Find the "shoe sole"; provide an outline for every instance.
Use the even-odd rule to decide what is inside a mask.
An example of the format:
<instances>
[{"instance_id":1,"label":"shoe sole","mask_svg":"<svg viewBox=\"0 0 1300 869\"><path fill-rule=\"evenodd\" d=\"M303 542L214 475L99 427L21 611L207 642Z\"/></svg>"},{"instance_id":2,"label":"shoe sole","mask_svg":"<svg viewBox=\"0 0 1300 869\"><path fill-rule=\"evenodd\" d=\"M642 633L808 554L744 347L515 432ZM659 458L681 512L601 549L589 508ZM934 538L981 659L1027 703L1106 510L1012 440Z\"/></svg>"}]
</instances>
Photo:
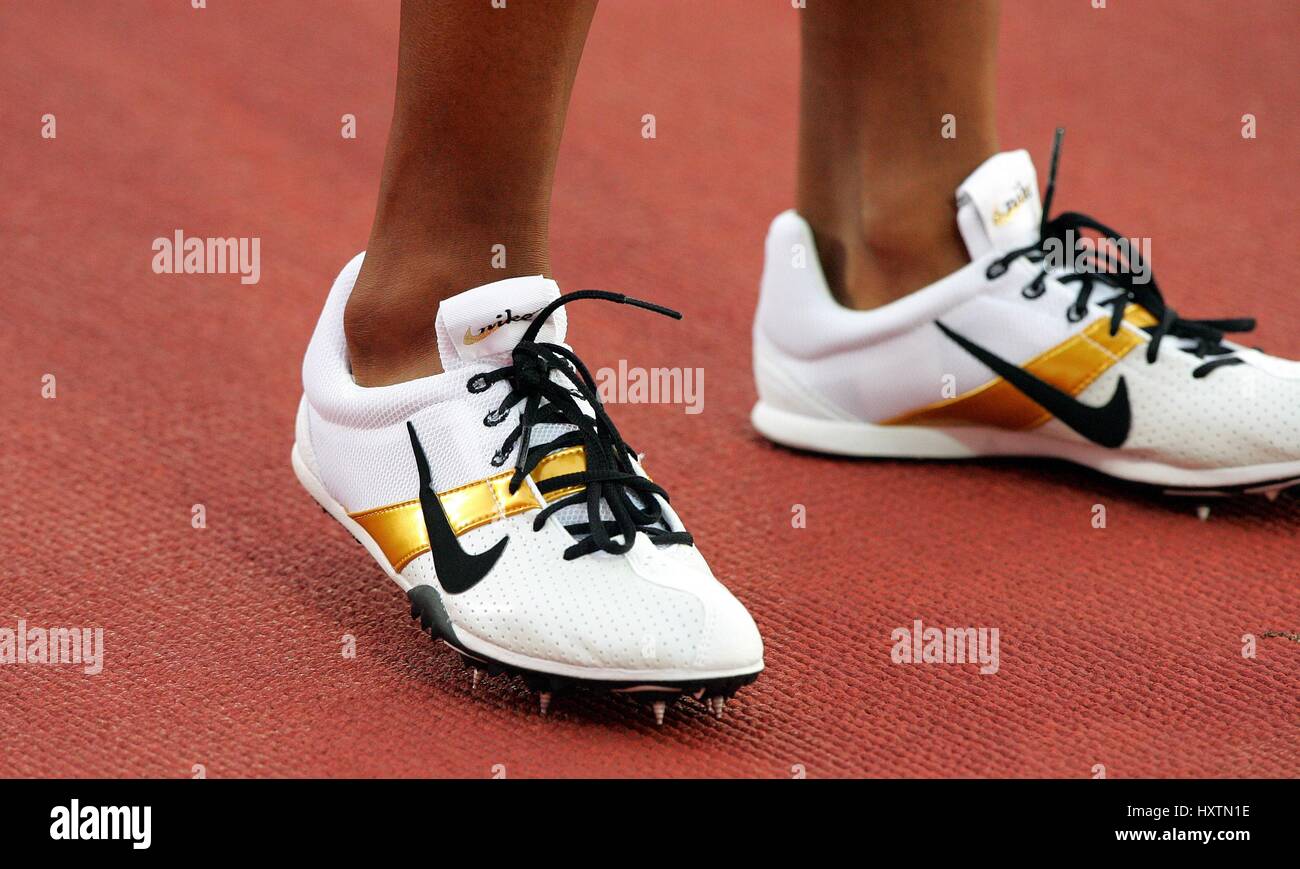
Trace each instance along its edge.
<instances>
[{"instance_id":1,"label":"shoe sole","mask_svg":"<svg viewBox=\"0 0 1300 869\"><path fill-rule=\"evenodd\" d=\"M378 544L325 489L323 485L303 461L295 443L291 455L291 462L300 483L328 515L342 525L406 594L411 605L411 615L432 638L443 642L457 653L469 669L490 675L511 675L521 677L530 689L543 694L543 713L549 703L550 695L576 687L602 689L631 696L648 704L669 703L687 695L708 702L712 710L720 713L723 704L717 701L731 698L739 689L755 681L762 670L761 666L749 672L730 672L682 676L659 674L644 675L610 670L594 670L590 675L576 672L575 666L542 661L495 648L481 640L467 641L451 624L438 590L430 585L412 585L391 567Z\"/></svg>"},{"instance_id":2,"label":"shoe sole","mask_svg":"<svg viewBox=\"0 0 1300 869\"><path fill-rule=\"evenodd\" d=\"M1038 457L1063 459L1124 481L1157 487L1169 495L1210 497L1260 493L1274 499L1280 491L1300 484L1300 461L1223 469L1190 469L1127 457L1108 449L1086 443L1072 443L1023 432L977 427L882 426L859 422L817 419L775 408L759 400L751 414L752 425L764 436L782 445L843 456L916 459L967 459L987 457Z\"/></svg>"}]
</instances>

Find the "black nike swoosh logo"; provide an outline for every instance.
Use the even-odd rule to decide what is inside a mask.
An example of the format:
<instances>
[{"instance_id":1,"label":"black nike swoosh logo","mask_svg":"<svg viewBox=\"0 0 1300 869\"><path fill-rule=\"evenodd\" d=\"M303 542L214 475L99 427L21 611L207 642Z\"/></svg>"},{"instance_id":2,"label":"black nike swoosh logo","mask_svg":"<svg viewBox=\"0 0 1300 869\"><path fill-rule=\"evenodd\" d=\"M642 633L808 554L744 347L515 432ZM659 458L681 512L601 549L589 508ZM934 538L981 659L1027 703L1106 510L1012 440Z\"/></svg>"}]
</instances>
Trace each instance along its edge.
<instances>
[{"instance_id":1,"label":"black nike swoosh logo","mask_svg":"<svg viewBox=\"0 0 1300 869\"><path fill-rule=\"evenodd\" d=\"M412 424L408 421L407 426L416 460L420 482L420 501L429 539L437 577L442 588L449 594L459 594L472 588L490 572L506 547L510 537L505 536L487 551L473 555L465 552L449 522L437 493L433 488L427 458Z\"/></svg>"},{"instance_id":2,"label":"black nike swoosh logo","mask_svg":"<svg viewBox=\"0 0 1300 869\"><path fill-rule=\"evenodd\" d=\"M1109 401L1101 406L1086 405L1021 368L1005 361L945 326L940 321L935 321L939 329L948 337L1004 379L1019 391L1080 435L1097 444L1109 448L1118 448L1126 441L1131 425L1131 412L1125 379L1121 375Z\"/></svg>"}]
</instances>

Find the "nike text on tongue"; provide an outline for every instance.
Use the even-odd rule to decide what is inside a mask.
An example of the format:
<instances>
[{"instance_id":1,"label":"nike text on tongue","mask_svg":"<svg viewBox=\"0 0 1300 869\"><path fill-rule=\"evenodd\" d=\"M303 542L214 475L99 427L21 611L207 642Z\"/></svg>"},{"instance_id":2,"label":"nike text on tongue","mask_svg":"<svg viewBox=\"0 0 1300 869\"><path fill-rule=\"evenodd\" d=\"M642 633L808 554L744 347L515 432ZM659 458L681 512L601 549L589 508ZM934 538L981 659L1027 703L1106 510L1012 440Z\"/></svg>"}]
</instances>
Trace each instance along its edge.
<instances>
[{"instance_id":1,"label":"nike text on tongue","mask_svg":"<svg viewBox=\"0 0 1300 869\"><path fill-rule=\"evenodd\" d=\"M1022 150L995 155L973 172L957 191L959 226L971 257L975 259L993 249L1005 252L1036 242L1041 231L1044 205L1039 201L1035 169L1027 152ZM1076 231L1067 231L1060 237L1043 238L1043 267L1048 272L1103 273L1128 272L1138 286L1151 281L1150 240L1143 238L1094 238Z\"/></svg>"},{"instance_id":2,"label":"nike text on tongue","mask_svg":"<svg viewBox=\"0 0 1300 869\"><path fill-rule=\"evenodd\" d=\"M510 278L473 288L441 302L437 314L437 333L444 370L490 357L495 358L512 351L548 304L560 297L559 289L554 281L539 275ZM560 309L542 323L536 340L563 343L567 325L566 313Z\"/></svg>"},{"instance_id":3,"label":"nike text on tongue","mask_svg":"<svg viewBox=\"0 0 1300 869\"><path fill-rule=\"evenodd\" d=\"M1018 181L1015 184L1015 193L1000 208L995 208L992 214L992 220L995 227L1001 226L1009 220L1017 210L1029 200L1033 194L1025 184Z\"/></svg>"},{"instance_id":4,"label":"nike text on tongue","mask_svg":"<svg viewBox=\"0 0 1300 869\"><path fill-rule=\"evenodd\" d=\"M495 330L500 327L515 322L529 322L541 309L540 307L535 310L524 314L514 314L509 308L497 315L490 323L477 329L467 326L463 340L464 345L473 345L483 340Z\"/></svg>"},{"instance_id":5,"label":"nike text on tongue","mask_svg":"<svg viewBox=\"0 0 1300 869\"><path fill-rule=\"evenodd\" d=\"M958 222L960 232L972 259L977 259L992 250L1006 251L1029 243L1037 238L1042 212L1033 162L1025 150L999 153L988 159L967 178L957 190Z\"/></svg>"}]
</instances>

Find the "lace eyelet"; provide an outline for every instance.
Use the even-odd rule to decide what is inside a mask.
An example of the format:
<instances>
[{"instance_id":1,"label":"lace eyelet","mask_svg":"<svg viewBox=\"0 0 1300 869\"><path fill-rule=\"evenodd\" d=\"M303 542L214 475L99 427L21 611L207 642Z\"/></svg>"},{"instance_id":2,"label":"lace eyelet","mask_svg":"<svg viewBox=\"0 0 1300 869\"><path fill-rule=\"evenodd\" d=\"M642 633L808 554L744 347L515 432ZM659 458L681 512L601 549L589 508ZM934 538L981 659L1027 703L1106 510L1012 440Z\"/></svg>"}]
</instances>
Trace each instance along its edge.
<instances>
[{"instance_id":1,"label":"lace eyelet","mask_svg":"<svg viewBox=\"0 0 1300 869\"><path fill-rule=\"evenodd\" d=\"M1072 323L1079 323L1086 315L1086 310L1081 310L1075 306L1071 306L1066 313L1067 320Z\"/></svg>"},{"instance_id":2,"label":"lace eyelet","mask_svg":"<svg viewBox=\"0 0 1300 869\"><path fill-rule=\"evenodd\" d=\"M490 427L494 427L507 419L508 415L508 411L503 413L498 409L490 412L483 418L483 425Z\"/></svg>"},{"instance_id":3,"label":"lace eyelet","mask_svg":"<svg viewBox=\"0 0 1300 869\"><path fill-rule=\"evenodd\" d=\"M476 374L467 381L466 387L469 392L474 393L480 393L486 391L491 385L483 374Z\"/></svg>"},{"instance_id":4,"label":"lace eyelet","mask_svg":"<svg viewBox=\"0 0 1300 869\"><path fill-rule=\"evenodd\" d=\"M500 452L494 454L490 460L490 464L494 467L501 467L505 462L508 457L504 454Z\"/></svg>"},{"instance_id":5,"label":"lace eyelet","mask_svg":"<svg viewBox=\"0 0 1300 869\"><path fill-rule=\"evenodd\" d=\"M996 261L990 265L986 271L986 278L989 280L996 280L1005 274L1008 270L1008 266L1000 261Z\"/></svg>"},{"instance_id":6,"label":"lace eyelet","mask_svg":"<svg viewBox=\"0 0 1300 869\"><path fill-rule=\"evenodd\" d=\"M1041 297L1045 292L1045 287L1040 278L1022 288L1021 293L1022 297L1026 299L1033 300Z\"/></svg>"}]
</instances>

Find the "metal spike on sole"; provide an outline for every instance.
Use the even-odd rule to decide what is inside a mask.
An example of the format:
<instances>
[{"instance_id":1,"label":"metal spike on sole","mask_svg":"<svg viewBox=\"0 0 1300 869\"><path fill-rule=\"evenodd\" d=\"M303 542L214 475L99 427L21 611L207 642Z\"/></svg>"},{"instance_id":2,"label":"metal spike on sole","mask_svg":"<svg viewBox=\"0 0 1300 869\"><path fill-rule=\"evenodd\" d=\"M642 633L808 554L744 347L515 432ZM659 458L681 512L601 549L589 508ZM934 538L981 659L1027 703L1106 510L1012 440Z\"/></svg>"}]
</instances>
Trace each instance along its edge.
<instances>
[{"instance_id":1,"label":"metal spike on sole","mask_svg":"<svg viewBox=\"0 0 1300 869\"><path fill-rule=\"evenodd\" d=\"M711 710L717 719L722 719L725 707L725 697L719 695L709 698L708 702Z\"/></svg>"},{"instance_id":2,"label":"metal spike on sole","mask_svg":"<svg viewBox=\"0 0 1300 869\"><path fill-rule=\"evenodd\" d=\"M649 684L644 682L608 683L554 675L512 666L469 651L447 638L439 627L445 617L437 607L437 600L414 592L424 587L418 586L408 594L413 616L436 641L456 653L462 665L471 671L472 685L476 686L485 677L509 676L522 678L530 691L537 693L541 715L546 715L554 693L575 687L604 688L653 706L660 706L662 711L656 710L656 721L661 723L669 705L689 694L705 704L717 714L719 710L713 697L730 697L739 689L754 682L760 674L754 673L722 678Z\"/></svg>"},{"instance_id":3,"label":"metal spike on sole","mask_svg":"<svg viewBox=\"0 0 1300 869\"><path fill-rule=\"evenodd\" d=\"M661 700L653 703L653 710L657 726L662 726L665 716L667 707L667 703Z\"/></svg>"},{"instance_id":4,"label":"metal spike on sole","mask_svg":"<svg viewBox=\"0 0 1300 869\"><path fill-rule=\"evenodd\" d=\"M1271 489L1265 491L1264 494L1268 501L1275 502L1278 498L1281 492L1281 489Z\"/></svg>"},{"instance_id":5,"label":"metal spike on sole","mask_svg":"<svg viewBox=\"0 0 1300 869\"><path fill-rule=\"evenodd\" d=\"M1211 511L1209 505L1201 505L1197 507L1197 515L1200 521L1204 522L1208 520Z\"/></svg>"},{"instance_id":6,"label":"metal spike on sole","mask_svg":"<svg viewBox=\"0 0 1300 869\"><path fill-rule=\"evenodd\" d=\"M483 674L481 670L475 667L471 668L472 678L472 682L471 686L472 690L477 688L481 679Z\"/></svg>"}]
</instances>

